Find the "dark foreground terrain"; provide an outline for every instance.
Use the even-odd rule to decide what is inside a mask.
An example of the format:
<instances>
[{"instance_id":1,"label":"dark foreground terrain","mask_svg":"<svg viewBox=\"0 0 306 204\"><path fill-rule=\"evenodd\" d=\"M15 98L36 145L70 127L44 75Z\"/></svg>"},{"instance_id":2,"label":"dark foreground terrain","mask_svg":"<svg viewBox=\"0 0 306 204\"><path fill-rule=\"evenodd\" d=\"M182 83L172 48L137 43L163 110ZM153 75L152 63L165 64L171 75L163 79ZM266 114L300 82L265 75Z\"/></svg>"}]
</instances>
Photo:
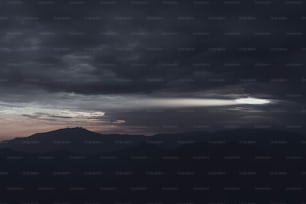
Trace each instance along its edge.
<instances>
[{"instance_id":1,"label":"dark foreground terrain","mask_svg":"<svg viewBox=\"0 0 306 204\"><path fill-rule=\"evenodd\" d=\"M3 142L0 146L0 203L32 203L84 203L88 204L109 203L125 204L140 203L151 204L174 203L186 204L199 203L291 203L306 203L306 136L294 133L270 130L231 130L219 132L201 132L157 135L152 137L119 135L102 135L79 128L72 128L34 135L30 137Z\"/></svg>"}]
</instances>

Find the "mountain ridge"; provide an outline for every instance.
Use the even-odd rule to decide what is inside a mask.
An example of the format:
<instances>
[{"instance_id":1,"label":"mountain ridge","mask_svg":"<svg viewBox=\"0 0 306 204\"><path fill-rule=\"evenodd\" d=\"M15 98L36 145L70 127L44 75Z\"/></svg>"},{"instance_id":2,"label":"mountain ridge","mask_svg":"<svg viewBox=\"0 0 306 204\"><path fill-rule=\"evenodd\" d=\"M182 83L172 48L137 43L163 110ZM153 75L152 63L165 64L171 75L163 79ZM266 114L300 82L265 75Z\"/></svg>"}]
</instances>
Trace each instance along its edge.
<instances>
[{"instance_id":1,"label":"mountain ridge","mask_svg":"<svg viewBox=\"0 0 306 204\"><path fill-rule=\"evenodd\" d=\"M47 152L66 151L78 153L94 153L113 152L125 149L148 145L155 146L166 149L174 149L184 145L189 145L199 143L238 143L248 143L255 142L263 144L268 144L275 140L283 140L297 143L304 140L304 136L300 134L296 133L278 130L252 129L236 129L211 132L205 131L174 133L157 134L152 136L138 135L110 134L103 134L91 131L81 127L76 127L74 128L65 128L43 133L37 133L27 137L17 138L0 143L0 148L7 148L20 151L31 152Z\"/></svg>"}]
</instances>

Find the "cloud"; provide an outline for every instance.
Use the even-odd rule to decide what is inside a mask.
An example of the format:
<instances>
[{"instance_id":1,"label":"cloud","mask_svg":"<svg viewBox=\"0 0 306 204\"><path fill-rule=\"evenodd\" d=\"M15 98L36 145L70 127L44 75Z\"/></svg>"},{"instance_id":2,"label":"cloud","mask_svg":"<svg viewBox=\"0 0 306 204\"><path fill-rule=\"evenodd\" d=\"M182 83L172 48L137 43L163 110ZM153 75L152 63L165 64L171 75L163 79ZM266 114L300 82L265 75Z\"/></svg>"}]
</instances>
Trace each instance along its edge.
<instances>
[{"instance_id":1,"label":"cloud","mask_svg":"<svg viewBox=\"0 0 306 204\"><path fill-rule=\"evenodd\" d=\"M37 112L30 114L22 114L22 116L27 117L33 119L52 120L59 120L57 121L66 120L70 120L74 121L79 120L83 120L88 122L90 120L98 120L102 118L105 114L104 112L85 112L73 111L65 110L59 111L56 109L54 110L48 110L48 112L52 112L52 114L44 112Z\"/></svg>"},{"instance_id":2,"label":"cloud","mask_svg":"<svg viewBox=\"0 0 306 204\"><path fill-rule=\"evenodd\" d=\"M224 86L233 85L244 87L244 81L254 81L248 85L254 87L258 83L266 84L265 88L269 88L269 80L277 78L288 78L295 81L306 74L304 69L279 68L287 65L304 63L303 53L294 48L289 52L271 52L272 47L298 47L304 40L286 34L290 30L303 29L303 22L299 20L283 21L281 25L270 20L266 20L265 15L282 14L293 17L303 13L303 8L298 8L294 13L283 7L274 7L273 12L259 12L243 5L239 8L233 8L229 9L227 5L217 3L209 5L209 9L204 5L195 6L194 2L181 2L173 8L149 1L150 7L139 8L119 1L114 5L102 6L87 2L81 7L75 7L66 2L55 1L55 4L61 6L61 9L52 9L48 6L43 6L39 9L31 3L26 3L18 6L19 10L14 10L12 6L3 6L3 15L8 17L7 23L1 26L2 34L0 44L1 49L0 56L1 62L0 70L2 85L16 89L30 85L32 89L42 89L52 92L72 92L82 94L142 94L166 91L179 94L183 92L198 91L213 89ZM38 17L39 21L32 20L22 17L16 18L16 14L27 13ZM289 89L290 85L273 83L276 90ZM271 31L274 37L255 35L267 30ZM66 9L70 11L68 20L61 19L60 16L67 16ZM32 51L22 52L15 51L28 47ZM225 20L219 21L213 20L217 16L223 16ZM235 32L241 35L226 35ZM225 51L218 51L218 48L225 48ZM304 89L301 84L299 88ZM205 22L205 27L201 26Z\"/></svg>"},{"instance_id":3,"label":"cloud","mask_svg":"<svg viewBox=\"0 0 306 204\"><path fill-rule=\"evenodd\" d=\"M105 116L105 112L97 111L87 111L71 110L63 108L64 107L49 106L41 104L29 103L28 104L24 103L18 103L11 105L2 102L0 105L0 112L3 116L7 117L14 116L21 116L26 117L31 119L54 120L61 121L65 120L70 121L68 120L75 121L80 120L82 121L99 120Z\"/></svg>"},{"instance_id":4,"label":"cloud","mask_svg":"<svg viewBox=\"0 0 306 204\"><path fill-rule=\"evenodd\" d=\"M298 113L305 103L305 65L304 49L300 46L306 43L306 38L296 34L306 32L303 18L306 4L285 6L282 2L273 2L273 6L260 5L253 1L245 1L238 6L228 5L223 2L211 2L205 5L195 1L179 1L174 5L165 5L165 2L149 0L146 5L138 5L121 0L112 5L86 1L80 6L71 5L66 1L55 0L53 6L39 5L27 2L17 6L6 4L1 5L0 44L0 98L3 102L0 106L1 114L14 118L20 123L30 123L30 117L34 121L40 120L57 122L77 119L81 121L90 121L95 127L107 123L107 131L123 126L130 132L129 126L145 126L148 132L159 131L162 123L173 122L170 126L194 127L187 120L173 112L187 109L200 108L207 112L208 106L213 113L200 114L195 111L187 117L199 126L207 124L212 125L205 117L216 118L215 123L231 121L245 122L244 118L249 118L249 123L261 123L255 118L264 117L269 121L273 117L279 119L283 124L305 118ZM254 108L246 107L242 104L223 107L232 104L234 99L247 97L280 100L280 102L267 107L278 107L283 110L296 110L292 115L286 114L280 116L262 106ZM275 16L286 16L287 20L277 22ZM161 114L146 113L163 109ZM258 110L266 113L254 113ZM128 111L136 112L134 116ZM36 20L28 16L38 17ZM227 112L231 107L233 111ZM250 113L247 109L255 111Z\"/></svg>"},{"instance_id":5,"label":"cloud","mask_svg":"<svg viewBox=\"0 0 306 204\"><path fill-rule=\"evenodd\" d=\"M123 124L127 122L124 120L117 120L112 123L117 124Z\"/></svg>"}]
</instances>

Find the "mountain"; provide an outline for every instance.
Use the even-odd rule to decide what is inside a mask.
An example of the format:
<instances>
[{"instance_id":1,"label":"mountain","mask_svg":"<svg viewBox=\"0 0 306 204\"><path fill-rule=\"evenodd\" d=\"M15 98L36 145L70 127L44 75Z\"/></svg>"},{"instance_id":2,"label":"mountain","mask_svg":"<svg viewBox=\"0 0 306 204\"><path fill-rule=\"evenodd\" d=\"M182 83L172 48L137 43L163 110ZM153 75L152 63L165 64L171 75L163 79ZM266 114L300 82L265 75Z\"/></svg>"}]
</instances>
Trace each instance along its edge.
<instances>
[{"instance_id":1,"label":"mountain","mask_svg":"<svg viewBox=\"0 0 306 204\"><path fill-rule=\"evenodd\" d=\"M285 203L298 203L305 198L305 177L306 139L305 135L277 130L251 129L244 129L210 132L197 132L166 134L160 134L148 137L140 135L106 135L92 132L82 128L70 128L37 134L24 138L19 138L4 142L0 146L0 191L1 195L0 202L9 203L21 203L20 201L51 204L59 203L149 203L220 203L220 197L238 203L274 203L278 201Z\"/></svg>"},{"instance_id":2,"label":"mountain","mask_svg":"<svg viewBox=\"0 0 306 204\"><path fill-rule=\"evenodd\" d=\"M15 150L29 152L41 152L39 153L48 152L65 151L77 153L92 153L109 152L116 151L129 146L133 146L138 144L145 139L143 136L131 135L121 135L117 134L113 135L105 135L90 131L83 128L78 127L74 128L68 128L42 133L38 133L28 137L20 138L16 138L11 140L5 141L0 144L0 148L9 148Z\"/></svg>"},{"instance_id":3,"label":"mountain","mask_svg":"<svg viewBox=\"0 0 306 204\"><path fill-rule=\"evenodd\" d=\"M109 134L106 135L90 131L80 127L75 128L68 128L42 133L38 133L28 137L13 139L0 143L0 148L8 148L13 150L37 153L64 151L75 153L92 154L96 154L106 152L111 152L134 148L138 146L152 146L164 149L175 149L181 146L193 146L207 144L225 143L234 145L244 143L255 143L263 149L268 148L271 142L284 141L290 141L290 143L299 143L304 140L304 136L296 133L278 130L252 129L237 129L212 132L190 132L180 133L158 134L153 136L135 135ZM272 150L278 150L277 146Z\"/></svg>"}]
</instances>

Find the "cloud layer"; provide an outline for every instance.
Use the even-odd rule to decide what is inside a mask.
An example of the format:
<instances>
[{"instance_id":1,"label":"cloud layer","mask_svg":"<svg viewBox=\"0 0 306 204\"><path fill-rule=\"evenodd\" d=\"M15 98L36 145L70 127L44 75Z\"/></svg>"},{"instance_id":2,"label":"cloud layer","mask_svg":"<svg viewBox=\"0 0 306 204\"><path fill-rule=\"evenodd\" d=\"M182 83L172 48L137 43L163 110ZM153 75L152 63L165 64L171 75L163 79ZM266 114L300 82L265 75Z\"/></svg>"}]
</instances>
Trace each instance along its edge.
<instances>
[{"instance_id":1,"label":"cloud layer","mask_svg":"<svg viewBox=\"0 0 306 204\"><path fill-rule=\"evenodd\" d=\"M31 1L2 1L0 8L0 97L2 113L6 115L6 120L14 119L19 127L32 120L56 121L74 125L72 118L83 121L85 127L92 118L96 129L103 129L133 132L130 126L146 126L138 132L158 132L165 131L160 127L171 119L171 124L179 129L193 130L193 125L205 126L207 119L198 116L197 111L185 116L163 110L158 114L150 114L146 112L163 100L164 106L168 98L197 100L203 98L229 101L244 97L265 98L282 101L269 107L275 107L276 111L261 112L263 107L247 107L243 104L237 105L234 112L228 112L209 113L206 117L217 117L218 122L210 122L208 126L229 121L240 122L242 127L246 120L256 126L263 122L268 125L277 123L283 126L303 126L304 117L303 110L306 77L305 64L305 14L305 3L298 4L275 1L263 2L249 0L241 2L215 1L159 1L154 0L140 1L84 1L76 2L67 0ZM195 124L180 123L186 121L186 117ZM131 114L126 111L134 111L137 105L137 111ZM176 111L186 108L181 106ZM283 112L281 116L274 113ZM56 127L48 124L48 128ZM176 101L176 107L181 103ZM11 130L4 134L11 134ZM216 110L213 106L212 112Z\"/></svg>"}]
</instances>

